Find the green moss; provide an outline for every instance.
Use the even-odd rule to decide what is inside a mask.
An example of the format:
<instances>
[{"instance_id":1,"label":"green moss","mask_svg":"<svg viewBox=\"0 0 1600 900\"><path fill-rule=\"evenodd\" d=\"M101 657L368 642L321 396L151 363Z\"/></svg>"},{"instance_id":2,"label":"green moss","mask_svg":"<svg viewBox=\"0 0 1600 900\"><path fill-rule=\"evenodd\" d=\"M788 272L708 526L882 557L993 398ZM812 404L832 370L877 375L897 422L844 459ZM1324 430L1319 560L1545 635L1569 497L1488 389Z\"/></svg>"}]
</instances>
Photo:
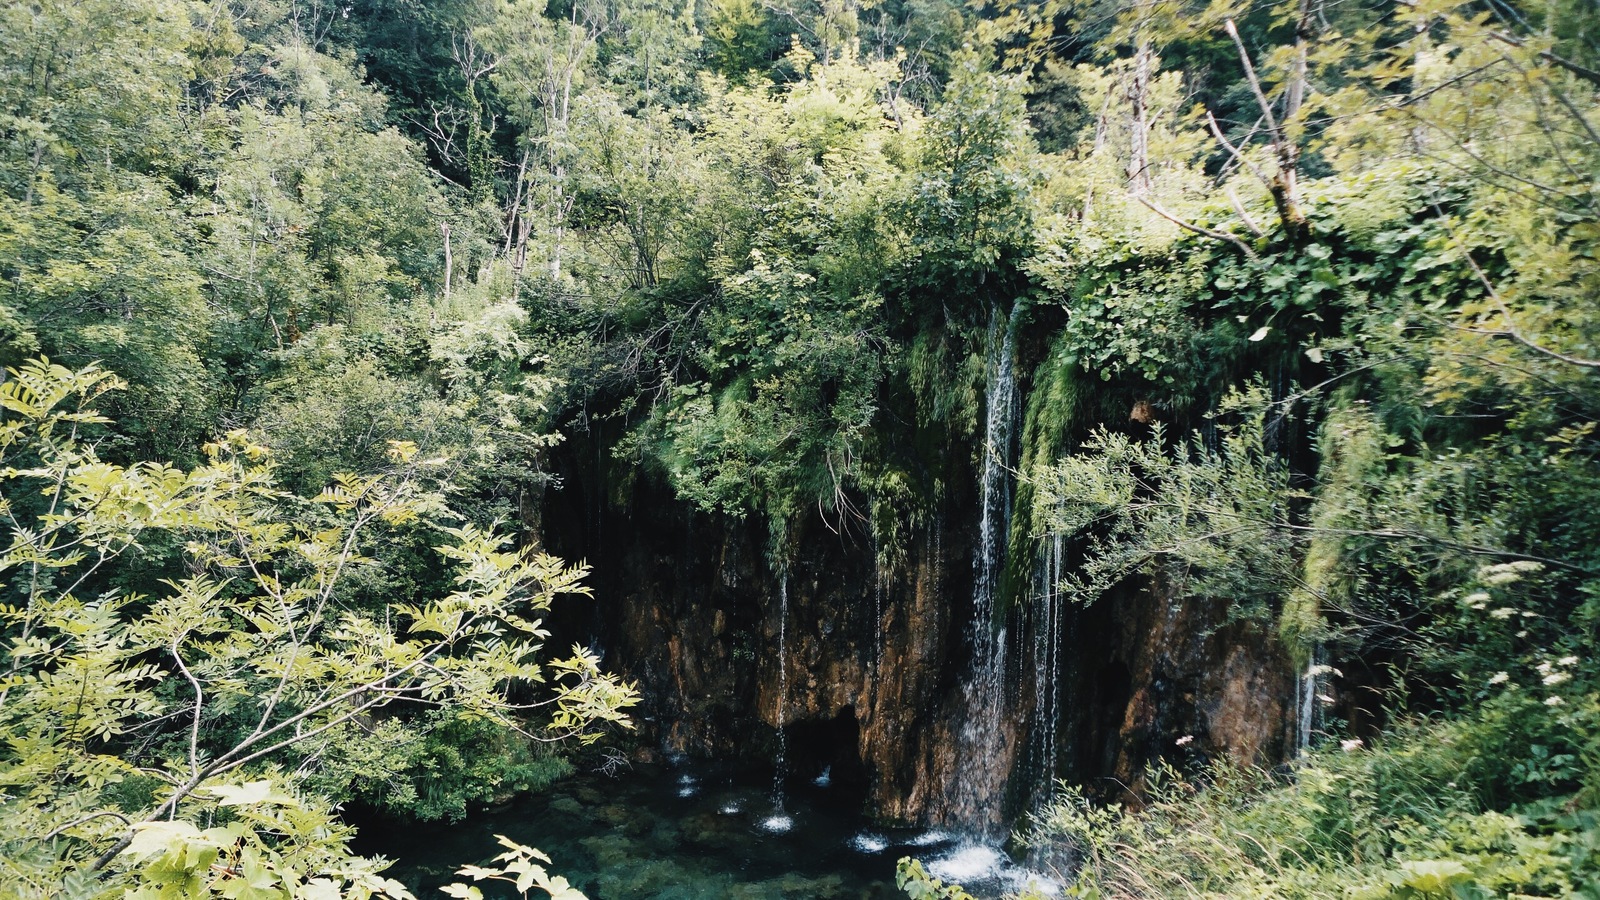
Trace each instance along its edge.
<instances>
[{"instance_id":1,"label":"green moss","mask_svg":"<svg viewBox=\"0 0 1600 900\"><path fill-rule=\"evenodd\" d=\"M1018 464L1018 477L1007 544L1007 565L1002 578L997 606L1001 616L1014 603L1024 600L1032 585L1032 576L1043 526L1035 515L1036 492L1034 475L1049 466L1068 450L1070 436L1075 428L1084 425L1084 390L1081 370L1069 351L1070 338L1065 332L1057 333L1049 351L1033 371L1032 386L1024 408L1024 422Z\"/></svg>"},{"instance_id":2,"label":"green moss","mask_svg":"<svg viewBox=\"0 0 1600 900\"><path fill-rule=\"evenodd\" d=\"M944 428L952 441L970 438L976 432L984 374L983 358L962 348L970 343L944 329L930 328L921 331L913 338L908 358L909 382L916 400L918 424L924 427Z\"/></svg>"}]
</instances>

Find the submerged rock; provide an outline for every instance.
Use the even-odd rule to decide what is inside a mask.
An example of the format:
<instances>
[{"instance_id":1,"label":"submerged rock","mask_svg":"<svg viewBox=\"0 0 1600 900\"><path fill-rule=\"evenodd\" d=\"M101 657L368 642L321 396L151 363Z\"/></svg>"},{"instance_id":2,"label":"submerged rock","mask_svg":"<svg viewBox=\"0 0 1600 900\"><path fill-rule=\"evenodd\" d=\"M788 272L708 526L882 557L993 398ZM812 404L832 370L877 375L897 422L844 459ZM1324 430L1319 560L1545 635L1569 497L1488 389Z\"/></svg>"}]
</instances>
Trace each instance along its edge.
<instances>
[{"instance_id":1,"label":"submerged rock","mask_svg":"<svg viewBox=\"0 0 1600 900\"><path fill-rule=\"evenodd\" d=\"M585 806L573 797L566 795L556 795L551 798L548 804L549 808L553 811L567 815L581 815L585 813Z\"/></svg>"}]
</instances>

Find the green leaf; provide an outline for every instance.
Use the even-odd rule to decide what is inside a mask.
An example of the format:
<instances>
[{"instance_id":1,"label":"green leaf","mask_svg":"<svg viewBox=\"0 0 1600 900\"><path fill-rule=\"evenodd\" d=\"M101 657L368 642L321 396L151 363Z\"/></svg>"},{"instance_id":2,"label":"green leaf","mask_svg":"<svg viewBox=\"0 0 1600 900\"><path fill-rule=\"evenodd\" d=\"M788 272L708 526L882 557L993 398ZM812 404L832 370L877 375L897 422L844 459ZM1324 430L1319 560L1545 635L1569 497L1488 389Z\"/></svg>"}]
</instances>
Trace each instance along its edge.
<instances>
[{"instance_id":1,"label":"green leaf","mask_svg":"<svg viewBox=\"0 0 1600 900\"><path fill-rule=\"evenodd\" d=\"M342 900L338 882L325 878L313 878L297 888L294 894L295 900Z\"/></svg>"},{"instance_id":2,"label":"green leaf","mask_svg":"<svg viewBox=\"0 0 1600 900\"><path fill-rule=\"evenodd\" d=\"M139 823L133 826L134 836L122 853L129 856L140 857L183 847L188 842L202 837L199 829L186 821L176 820Z\"/></svg>"},{"instance_id":3,"label":"green leaf","mask_svg":"<svg viewBox=\"0 0 1600 900\"><path fill-rule=\"evenodd\" d=\"M1429 861L1409 861L1401 864L1401 881L1404 886L1429 894L1448 894L1454 886L1465 884L1471 880L1471 871L1455 860L1431 860Z\"/></svg>"},{"instance_id":4,"label":"green leaf","mask_svg":"<svg viewBox=\"0 0 1600 900\"><path fill-rule=\"evenodd\" d=\"M214 785L206 787L203 791L218 798L220 806L291 805L296 805L297 801L291 796L274 790L271 780L259 780L239 785Z\"/></svg>"}]
</instances>

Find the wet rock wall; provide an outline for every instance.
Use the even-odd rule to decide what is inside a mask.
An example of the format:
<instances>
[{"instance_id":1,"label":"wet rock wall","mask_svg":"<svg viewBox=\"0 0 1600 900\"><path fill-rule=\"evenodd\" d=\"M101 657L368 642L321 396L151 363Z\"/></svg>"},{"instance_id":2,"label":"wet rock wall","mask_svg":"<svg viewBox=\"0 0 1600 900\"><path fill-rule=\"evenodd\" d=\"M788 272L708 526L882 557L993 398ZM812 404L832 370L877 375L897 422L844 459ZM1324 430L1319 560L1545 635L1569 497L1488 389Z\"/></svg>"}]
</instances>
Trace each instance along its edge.
<instances>
[{"instance_id":1,"label":"wet rock wall","mask_svg":"<svg viewBox=\"0 0 1600 900\"><path fill-rule=\"evenodd\" d=\"M906 562L891 573L879 571L868 536L835 533L816 520L799 531L785 574L770 563L764 525L694 511L641 474L622 486L593 483L578 472L547 496L546 538L553 551L593 565L596 600L582 621L566 623L599 645L609 666L637 682L643 698L635 717L646 749L770 767L779 755L778 725L783 725L785 765L793 777L813 777L827 766L835 779L860 786L874 814L887 820L962 827L973 811L952 808L949 786L968 760L958 759L963 674L972 651L973 496L953 498L937 524L913 541ZM1295 679L1288 659L1263 629L1225 622L1219 605L1170 603L1153 585L1130 585L1090 609L1067 611L1069 626L1059 630L1054 669L1040 664L1026 597L1008 619L1007 705L1003 755L977 764L1002 766L1011 783L995 804L1011 822L1043 795L1037 788L1048 770L1108 797L1138 790L1145 765L1161 757L1183 766L1223 756L1270 765L1293 751ZM1032 699L1046 678L1058 678L1058 721L1039 722ZM1051 763L1029 748L1049 747ZM1054 727L1053 740L1043 741L1039 729Z\"/></svg>"}]
</instances>

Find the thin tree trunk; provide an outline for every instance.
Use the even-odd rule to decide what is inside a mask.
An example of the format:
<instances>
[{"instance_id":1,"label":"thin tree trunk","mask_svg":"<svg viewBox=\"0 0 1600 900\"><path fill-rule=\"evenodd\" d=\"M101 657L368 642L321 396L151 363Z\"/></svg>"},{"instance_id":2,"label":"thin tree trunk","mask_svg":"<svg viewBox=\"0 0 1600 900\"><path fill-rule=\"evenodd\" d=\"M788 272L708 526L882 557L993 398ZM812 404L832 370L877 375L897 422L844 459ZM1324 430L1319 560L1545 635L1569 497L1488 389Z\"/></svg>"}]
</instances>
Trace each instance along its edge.
<instances>
[{"instance_id":1,"label":"thin tree trunk","mask_svg":"<svg viewBox=\"0 0 1600 900\"><path fill-rule=\"evenodd\" d=\"M1153 53L1149 40L1141 40L1136 52L1128 96L1131 108L1130 134L1130 159L1128 173L1131 187L1136 197L1149 197L1154 186L1150 171L1149 136L1150 132L1149 107L1149 91L1153 58Z\"/></svg>"},{"instance_id":2,"label":"thin tree trunk","mask_svg":"<svg viewBox=\"0 0 1600 900\"><path fill-rule=\"evenodd\" d=\"M440 226L443 238L444 264L443 297L446 301L450 300L452 289L453 257L451 239L452 228L448 222L441 222Z\"/></svg>"},{"instance_id":3,"label":"thin tree trunk","mask_svg":"<svg viewBox=\"0 0 1600 900\"><path fill-rule=\"evenodd\" d=\"M1291 242L1298 241L1304 234L1306 223L1298 192L1298 171L1299 149L1297 141L1289 133L1289 123L1299 114L1305 94L1312 7L1309 0L1302 0L1300 21L1297 25L1295 61L1286 90L1284 117L1280 119L1266 95L1249 53L1232 19L1225 22L1225 30L1236 46L1247 82L1262 114L1277 162L1277 171L1266 183L1287 236Z\"/></svg>"}]
</instances>

